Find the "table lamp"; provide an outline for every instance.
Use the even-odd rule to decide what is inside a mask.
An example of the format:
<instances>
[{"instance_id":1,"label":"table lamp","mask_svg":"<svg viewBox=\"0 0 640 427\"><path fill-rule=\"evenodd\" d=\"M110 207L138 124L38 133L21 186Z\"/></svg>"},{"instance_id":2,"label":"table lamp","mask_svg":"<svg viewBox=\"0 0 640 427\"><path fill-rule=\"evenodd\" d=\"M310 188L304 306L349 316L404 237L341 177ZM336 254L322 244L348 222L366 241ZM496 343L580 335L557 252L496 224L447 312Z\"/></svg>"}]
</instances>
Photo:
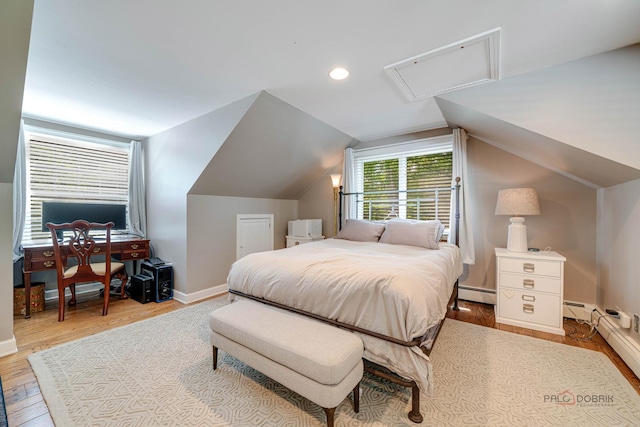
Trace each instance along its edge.
<instances>
[{"instance_id":1,"label":"table lamp","mask_svg":"<svg viewBox=\"0 0 640 427\"><path fill-rule=\"evenodd\" d=\"M537 193L535 189L529 188L515 188L511 189L504 189L499 191L496 207L495 215L512 215L508 231L508 235L507 250L511 252L527 252L528 250L525 221L522 216L527 215L540 215L540 211Z\"/></svg>"}]
</instances>

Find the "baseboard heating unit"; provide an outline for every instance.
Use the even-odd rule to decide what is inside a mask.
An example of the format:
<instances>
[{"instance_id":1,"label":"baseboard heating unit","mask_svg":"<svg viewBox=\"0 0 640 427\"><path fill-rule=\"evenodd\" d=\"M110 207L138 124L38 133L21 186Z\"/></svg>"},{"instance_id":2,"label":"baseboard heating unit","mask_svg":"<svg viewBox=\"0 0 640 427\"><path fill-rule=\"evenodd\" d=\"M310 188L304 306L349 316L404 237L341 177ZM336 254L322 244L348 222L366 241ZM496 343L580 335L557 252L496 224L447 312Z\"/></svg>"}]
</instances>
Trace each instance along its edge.
<instances>
[{"instance_id":1,"label":"baseboard heating unit","mask_svg":"<svg viewBox=\"0 0 640 427\"><path fill-rule=\"evenodd\" d=\"M586 304L577 302L565 301L563 308L563 316L572 319L595 322L600 318L598 325L598 332L637 376L640 376L640 343L636 342L629 334L630 329L625 329L621 327L616 318L607 317L605 312L593 304Z\"/></svg>"},{"instance_id":2,"label":"baseboard heating unit","mask_svg":"<svg viewBox=\"0 0 640 427\"><path fill-rule=\"evenodd\" d=\"M602 317L600 320L598 330L601 335L623 360L638 377L640 377L640 344L632 338L629 334L630 329L625 329L620 326L617 319L609 317ZM598 308L598 313L604 315L606 314Z\"/></svg>"},{"instance_id":3,"label":"baseboard heating unit","mask_svg":"<svg viewBox=\"0 0 640 427\"><path fill-rule=\"evenodd\" d=\"M586 304L578 302L565 301L563 307L563 317L568 318L579 320L588 321L592 321L591 316L593 311L596 310L596 306L592 304Z\"/></svg>"},{"instance_id":4,"label":"baseboard heating unit","mask_svg":"<svg viewBox=\"0 0 640 427\"><path fill-rule=\"evenodd\" d=\"M475 302L487 304L496 305L496 293L495 289L487 289L468 286L459 286L459 299Z\"/></svg>"}]
</instances>

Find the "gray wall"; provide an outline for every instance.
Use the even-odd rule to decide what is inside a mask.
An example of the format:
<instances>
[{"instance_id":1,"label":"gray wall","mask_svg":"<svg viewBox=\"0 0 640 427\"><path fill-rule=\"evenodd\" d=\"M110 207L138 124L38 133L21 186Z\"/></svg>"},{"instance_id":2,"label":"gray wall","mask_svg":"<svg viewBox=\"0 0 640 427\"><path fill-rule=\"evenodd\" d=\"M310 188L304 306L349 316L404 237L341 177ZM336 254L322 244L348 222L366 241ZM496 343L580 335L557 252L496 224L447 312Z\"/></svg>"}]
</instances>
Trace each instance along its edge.
<instances>
[{"instance_id":1,"label":"gray wall","mask_svg":"<svg viewBox=\"0 0 640 427\"><path fill-rule=\"evenodd\" d=\"M158 256L173 264L175 290L186 294L190 293L187 265L187 196L190 189L250 106L256 96L252 96L236 102L145 140L145 163L147 195L147 220L148 236Z\"/></svg>"},{"instance_id":2,"label":"gray wall","mask_svg":"<svg viewBox=\"0 0 640 427\"><path fill-rule=\"evenodd\" d=\"M617 306L629 315L640 314L640 260L638 246L640 238L640 179L598 191L598 277L599 283L597 299L598 306L602 308L613 308ZM634 335L635 340L640 341L639 335Z\"/></svg>"},{"instance_id":3,"label":"gray wall","mask_svg":"<svg viewBox=\"0 0 640 427\"><path fill-rule=\"evenodd\" d=\"M264 199L221 196L189 195L187 207L187 221L188 225L187 238L187 267L189 274L189 280L188 289L190 293L202 291L217 285L224 285L231 265L236 259L236 226L237 214L274 214L274 249L284 248L288 221L297 218L298 201L294 200Z\"/></svg>"},{"instance_id":4,"label":"gray wall","mask_svg":"<svg viewBox=\"0 0 640 427\"><path fill-rule=\"evenodd\" d=\"M2 0L0 4L0 79L2 89L0 93L0 356L16 351L13 335L13 280L12 253L13 193L12 188L25 78L33 8L33 0L10 1Z\"/></svg>"},{"instance_id":5,"label":"gray wall","mask_svg":"<svg viewBox=\"0 0 640 427\"><path fill-rule=\"evenodd\" d=\"M145 140L145 160L147 183L148 234L157 255L173 264L176 294L179 299L191 300L213 286L225 284L230 264L235 258L235 215L245 213L274 213L276 222L275 239L276 247L283 247L287 221L297 218L297 200L307 187L324 175L341 158L343 147L352 142L352 138L265 92L261 92Z\"/></svg>"},{"instance_id":6,"label":"gray wall","mask_svg":"<svg viewBox=\"0 0 640 427\"><path fill-rule=\"evenodd\" d=\"M467 184L473 204L473 220L476 255L476 264L467 268L460 284L488 289L495 289L495 262L494 247L506 247L509 217L494 215L498 191L503 188L530 187L537 189L540 202L541 215L525 217L529 246L541 248L549 247L567 257L565 268L565 299L586 303L596 303L596 190L471 137L468 143L468 167L470 178Z\"/></svg>"},{"instance_id":7,"label":"gray wall","mask_svg":"<svg viewBox=\"0 0 640 427\"><path fill-rule=\"evenodd\" d=\"M327 238L334 237L334 210L333 187L330 175L335 173L342 174L342 162L341 162L333 168L324 176L314 183L302 196L298 201L298 219L322 219L323 235Z\"/></svg>"}]
</instances>

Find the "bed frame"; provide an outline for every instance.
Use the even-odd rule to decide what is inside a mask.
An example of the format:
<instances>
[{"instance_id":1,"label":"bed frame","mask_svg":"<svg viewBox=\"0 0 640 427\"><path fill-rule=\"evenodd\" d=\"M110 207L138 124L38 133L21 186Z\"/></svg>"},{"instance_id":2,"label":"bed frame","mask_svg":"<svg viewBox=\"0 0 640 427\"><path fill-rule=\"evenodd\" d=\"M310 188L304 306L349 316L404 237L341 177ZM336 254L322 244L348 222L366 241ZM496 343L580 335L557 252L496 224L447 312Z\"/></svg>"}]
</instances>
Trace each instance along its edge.
<instances>
[{"instance_id":1,"label":"bed frame","mask_svg":"<svg viewBox=\"0 0 640 427\"><path fill-rule=\"evenodd\" d=\"M311 313L230 289L229 293L299 314L307 316L332 325L387 341L402 346L420 348L422 352L429 356L447 316L442 319L438 325L434 326L436 329L431 346L427 349L421 345L424 337L417 337L410 341L405 341L368 330ZM420 410L420 391L415 381L409 380L402 377L386 368L369 361L365 360L364 368L366 372L387 380L404 387L412 388L412 407L407 418L416 423L420 423L424 420ZM456 207L454 215L455 243L459 247L459 222L460 218L459 203L460 178L456 177L454 187L439 190L450 190L455 192ZM456 280L448 305L448 310L459 311L458 300L458 280ZM340 189L338 225L340 230L342 228L343 200L345 196L363 195L365 193L344 193L341 185Z\"/></svg>"}]
</instances>

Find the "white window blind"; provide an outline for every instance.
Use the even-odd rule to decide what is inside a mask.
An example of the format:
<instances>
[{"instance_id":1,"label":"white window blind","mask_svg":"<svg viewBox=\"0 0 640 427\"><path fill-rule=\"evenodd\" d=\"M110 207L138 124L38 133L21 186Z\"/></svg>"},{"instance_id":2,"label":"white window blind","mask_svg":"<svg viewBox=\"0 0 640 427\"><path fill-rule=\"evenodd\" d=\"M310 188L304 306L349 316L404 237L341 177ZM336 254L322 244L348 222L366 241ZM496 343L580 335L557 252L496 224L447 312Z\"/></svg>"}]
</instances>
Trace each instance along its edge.
<instances>
[{"instance_id":1,"label":"white window blind","mask_svg":"<svg viewBox=\"0 0 640 427\"><path fill-rule=\"evenodd\" d=\"M356 185L358 193L370 193L358 197L358 219L382 220L396 217L410 219L438 219L448 228L451 201L452 157L452 141L450 136L358 151L354 152Z\"/></svg>"},{"instance_id":2,"label":"white window blind","mask_svg":"<svg viewBox=\"0 0 640 427\"><path fill-rule=\"evenodd\" d=\"M50 233L42 230L42 205L44 201L121 204L128 205L128 186L129 152L127 145L116 143L102 143L29 131L26 146L27 180L27 213L23 240L31 240L50 237Z\"/></svg>"}]
</instances>

